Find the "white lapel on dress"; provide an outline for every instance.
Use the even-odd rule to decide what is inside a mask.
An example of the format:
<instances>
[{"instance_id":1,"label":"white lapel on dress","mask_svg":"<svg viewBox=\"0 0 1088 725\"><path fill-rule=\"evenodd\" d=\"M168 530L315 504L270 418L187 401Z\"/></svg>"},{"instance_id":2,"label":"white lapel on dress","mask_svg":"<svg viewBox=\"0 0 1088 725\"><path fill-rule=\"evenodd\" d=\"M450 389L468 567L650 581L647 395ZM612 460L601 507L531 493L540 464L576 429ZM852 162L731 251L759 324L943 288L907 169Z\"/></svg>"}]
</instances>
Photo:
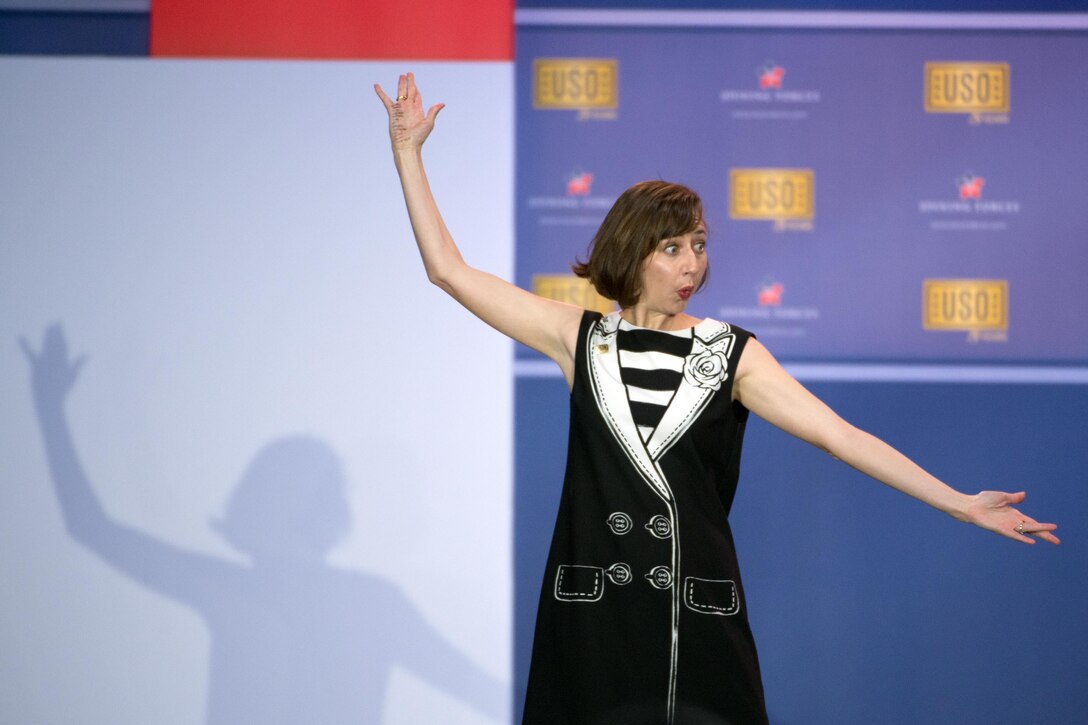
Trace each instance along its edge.
<instances>
[{"instance_id":1,"label":"white lapel on dress","mask_svg":"<svg viewBox=\"0 0 1088 725\"><path fill-rule=\"evenodd\" d=\"M716 381L704 379L697 373L693 374L689 368L695 363L710 356L718 356L726 365L732 353L735 337L727 324L715 320L705 319L693 329L693 345L691 353L685 358L685 373L677 390L663 416L646 445L649 454L655 462L659 460L697 418L712 396L725 383L725 378Z\"/></svg>"},{"instance_id":2,"label":"white lapel on dress","mask_svg":"<svg viewBox=\"0 0 1088 725\"><path fill-rule=\"evenodd\" d=\"M665 501L671 500L671 492L662 474L647 451L632 417L626 390L621 378L616 334L620 318L618 312L607 315L591 328L587 346L588 366L595 399L599 409L614 436L641 475Z\"/></svg>"}]
</instances>

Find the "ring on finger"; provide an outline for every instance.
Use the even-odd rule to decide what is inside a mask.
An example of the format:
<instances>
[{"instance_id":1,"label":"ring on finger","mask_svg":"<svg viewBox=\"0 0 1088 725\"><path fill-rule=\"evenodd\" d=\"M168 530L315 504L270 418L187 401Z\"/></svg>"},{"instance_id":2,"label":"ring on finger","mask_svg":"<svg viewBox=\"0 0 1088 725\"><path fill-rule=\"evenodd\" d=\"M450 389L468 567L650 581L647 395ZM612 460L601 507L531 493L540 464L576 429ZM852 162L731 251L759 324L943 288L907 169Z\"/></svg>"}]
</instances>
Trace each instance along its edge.
<instances>
[{"instance_id":1,"label":"ring on finger","mask_svg":"<svg viewBox=\"0 0 1088 725\"><path fill-rule=\"evenodd\" d=\"M408 96L406 95L398 95L395 100L399 102L407 100Z\"/></svg>"},{"instance_id":2,"label":"ring on finger","mask_svg":"<svg viewBox=\"0 0 1088 725\"><path fill-rule=\"evenodd\" d=\"M1021 520L1015 528L1015 530L1018 534L1023 535L1025 534L1024 527L1025 521Z\"/></svg>"}]
</instances>

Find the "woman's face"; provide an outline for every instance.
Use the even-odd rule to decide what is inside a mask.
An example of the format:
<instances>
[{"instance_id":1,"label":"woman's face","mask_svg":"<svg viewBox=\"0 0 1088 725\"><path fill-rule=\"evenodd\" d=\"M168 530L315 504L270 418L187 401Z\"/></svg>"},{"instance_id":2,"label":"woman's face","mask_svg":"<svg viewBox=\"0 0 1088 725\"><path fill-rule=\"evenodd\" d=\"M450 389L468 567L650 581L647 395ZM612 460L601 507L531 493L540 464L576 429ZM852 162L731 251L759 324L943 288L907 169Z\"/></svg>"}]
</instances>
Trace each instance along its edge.
<instances>
[{"instance_id":1,"label":"woman's face","mask_svg":"<svg viewBox=\"0 0 1088 725\"><path fill-rule=\"evenodd\" d=\"M672 315L683 312L690 297L701 284L707 268L706 244L707 236L705 226L700 222L693 231L682 235L661 240L643 263L641 274L641 293L636 307Z\"/></svg>"}]
</instances>

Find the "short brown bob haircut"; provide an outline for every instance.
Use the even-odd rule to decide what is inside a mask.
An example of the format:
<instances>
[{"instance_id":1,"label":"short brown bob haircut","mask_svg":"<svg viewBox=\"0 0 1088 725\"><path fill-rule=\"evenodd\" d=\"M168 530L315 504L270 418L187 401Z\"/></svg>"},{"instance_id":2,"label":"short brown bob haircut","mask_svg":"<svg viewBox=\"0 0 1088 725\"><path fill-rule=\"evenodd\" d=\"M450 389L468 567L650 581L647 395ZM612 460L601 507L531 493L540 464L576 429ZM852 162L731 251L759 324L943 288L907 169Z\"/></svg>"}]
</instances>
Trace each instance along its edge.
<instances>
[{"instance_id":1,"label":"short brown bob haircut","mask_svg":"<svg viewBox=\"0 0 1088 725\"><path fill-rule=\"evenodd\" d=\"M624 309L634 306L640 299L642 266L661 240L692 232L703 219L703 207L698 195L686 186L658 180L639 182L624 191L610 209L590 244L587 261L578 260L570 267L577 276L587 278L601 295L615 301Z\"/></svg>"}]
</instances>

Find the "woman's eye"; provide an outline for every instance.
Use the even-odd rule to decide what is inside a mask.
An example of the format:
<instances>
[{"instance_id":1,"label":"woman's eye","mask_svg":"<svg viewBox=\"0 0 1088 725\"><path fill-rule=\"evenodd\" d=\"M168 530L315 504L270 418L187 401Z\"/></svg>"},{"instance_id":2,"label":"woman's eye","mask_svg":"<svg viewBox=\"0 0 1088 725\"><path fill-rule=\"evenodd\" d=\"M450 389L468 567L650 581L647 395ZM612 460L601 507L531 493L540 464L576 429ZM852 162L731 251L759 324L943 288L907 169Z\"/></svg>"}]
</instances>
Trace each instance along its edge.
<instances>
[{"instance_id":1,"label":"woman's eye","mask_svg":"<svg viewBox=\"0 0 1088 725\"><path fill-rule=\"evenodd\" d=\"M665 247L664 252L669 255L674 255L677 250L677 245L673 244L670 244Z\"/></svg>"}]
</instances>

